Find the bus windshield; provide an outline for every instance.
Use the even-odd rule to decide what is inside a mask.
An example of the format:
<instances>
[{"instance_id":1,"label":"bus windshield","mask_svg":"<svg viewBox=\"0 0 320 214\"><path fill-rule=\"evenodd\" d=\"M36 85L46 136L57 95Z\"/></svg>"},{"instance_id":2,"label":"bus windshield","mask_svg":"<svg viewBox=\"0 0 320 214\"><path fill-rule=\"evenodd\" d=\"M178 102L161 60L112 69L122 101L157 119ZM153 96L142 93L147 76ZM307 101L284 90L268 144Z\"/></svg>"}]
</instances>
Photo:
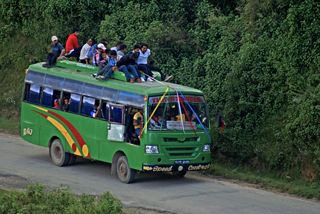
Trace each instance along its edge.
<instances>
[{"instance_id":1,"label":"bus windshield","mask_svg":"<svg viewBox=\"0 0 320 214\"><path fill-rule=\"evenodd\" d=\"M178 104L178 99L176 95L171 95L168 97L164 97L160 105L156 108L156 107L161 99L161 96L149 97L148 104L148 119L155 109L157 110L152 116L148 124L148 130L183 130L202 129L201 122L204 128L208 128L208 120L206 104L203 96L191 95L183 95L188 102L183 102Z\"/></svg>"}]
</instances>

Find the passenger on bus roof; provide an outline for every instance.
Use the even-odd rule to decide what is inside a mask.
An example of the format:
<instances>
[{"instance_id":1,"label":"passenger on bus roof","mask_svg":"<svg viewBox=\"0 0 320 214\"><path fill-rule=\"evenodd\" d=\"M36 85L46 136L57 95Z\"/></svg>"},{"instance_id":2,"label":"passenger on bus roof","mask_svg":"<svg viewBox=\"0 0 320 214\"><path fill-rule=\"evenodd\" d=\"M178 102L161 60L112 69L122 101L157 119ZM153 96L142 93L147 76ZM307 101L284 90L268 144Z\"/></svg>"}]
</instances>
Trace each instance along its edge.
<instances>
[{"instance_id":1,"label":"passenger on bus roof","mask_svg":"<svg viewBox=\"0 0 320 214\"><path fill-rule=\"evenodd\" d=\"M89 37L86 41L86 43L82 48L80 54L80 62L85 64L89 64L89 52L91 48L92 43L92 39L90 38Z\"/></svg>"},{"instance_id":2,"label":"passenger on bus roof","mask_svg":"<svg viewBox=\"0 0 320 214\"><path fill-rule=\"evenodd\" d=\"M99 44L98 44L97 48L94 52L92 60L92 65L97 66L99 65L101 57L101 52L102 54L103 50L106 50L105 46L101 43Z\"/></svg>"},{"instance_id":3,"label":"passenger on bus roof","mask_svg":"<svg viewBox=\"0 0 320 214\"><path fill-rule=\"evenodd\" d=\"M120 41L119 40L116 44L116 46L111 48L111 50L115 50L116 52L120 50L120 47L123 43Z\"/></svg>"},{"instance_id":4,"label":"passenger on bus roof","mask_svg":"<svg viewBox=\"0 0 320 214\"><path fill-rule=\"evenodd\" d=\"M137 65L139 70L140 70L145 74L146 74L144 78L141 78L142 81L154 81L149 77L156 78L157 76L158 75L154 75L149 68L144 65ZM134 44L133 51L129 52L129 54L134 53L139 53L140 55L140 47L137 43L135 46Z\"/></svg>"},{"instance_id":5,"label":"passenger on bus roof","mask_svg":"<svg viewBox=\"0 0 320 214\"><path fill-rule=\"evenodd\" d=\"M95 77L96 79L100 74L101 76L106 68L107 68L108 64L108 59L109 61L107 54L107 52L108 54L110 50L108 49L104 50L103 50L100 55L100 60L98 65L99 69L97 74L92 74L91 76Z\"/></svg>"},{"instance_id":6,"label":"passenger on bus roof","mask_svg":"<svg viewBox=\"0 0 320 214\"><path fill-rule=\"evenodd\" d=\"M117 55L122 57L126 54L127 50L127 46L125 44L121 44L123 45L120 45L120 49L121 50L117 51Z\"/></svg>"},{"instance_id":7,"label":"passenger on bus roof","mask_svg":"<svg viewBox=\"0 0 320 214\"><path fill-rule=\"evenodd\" d=\"M77 61L79 61L80 51L81 53L82 46L79 47L78 42L79 29L77 28L73 28L72 32L69 36L66 43L66 57L76 57Z\"/></svg>"},{"instance_id":8,"label":"passenger on bus roof","mask_svg":"<svg viewBox=\"0 0 320 214\"><path fill-rule=\"evenodd\" d=\"M140 49L140 45L136 44L135 46L134 44L133 51L132 51L127 54L131 54L135 52L138 53L139 53Z\"/></svg>"},{"instance_id":9,"label":"passenger on bus roof","mask_svg":"<svg viewBox=\"0 0 320 214\"><path fill-rule=\"evenodd\" d=\"M119 68L124 65L125 65L128 70L132 73L137 82L141 82L141 76L139 72L139 70L136 64L135 59L138 58L139 54L140 53L131 53L133 54L128 54L122 57L117 63L117 67Z\"/></svg>"},{"instance_id":10,"label":"passenger on bus roof","mask_svg":"<svg viewBox=\"0 0 320 214\"><path fill-rule=\"evenodd\" d=\"M139 52L140 53L138 58L136 61L136 62L138 65L139 66L143 66L147 67L149 75L152 72L150 71L155 71L159 72L163 81L168 81L172 78L172 74L171 76L166 76L162 73L160 68L154 66L149 64L149 60L151 53L150 49L148 49L148 44L144 43L142 43L141 46L141 48Z\"/></svg>"},{"instance_id":11,"label":"passenger on bus roof","mask_svg":"<svg viewBox=\"0 0 320 214\"><path fill-rule=\"evenodd\" d=\"M62 60L66 58L62 55L65 53L65 50L63 46L58 41L58 37L56 36L52 36L51 41L52 41L51 48L50 52L47 55L46 59L46 63L41 66L45 67L50 68L52 64L56 63L57 60Z\"/></svg>"},{"instance_id":12,"label":"passenger on bus roof","mask_svg":"<svg viewBox=\"0 0 320 214\"><path fill-rule=\"evenodd\" d=\"M128 81L132 82L130 83L134 82L134 81L127 69L126 65L122 65L119 67L117 67L117 63L121 58L121 56L118 56L116 52L117 51L112 50L110 53L111 57L108 60L108 65L100 74L100 70L99 73L96 75L98 75L98 79L102 80L106 80L108 77L109 79L114 72L114 71L118 70L124 73Z\"/></svg>"}]
</instances>

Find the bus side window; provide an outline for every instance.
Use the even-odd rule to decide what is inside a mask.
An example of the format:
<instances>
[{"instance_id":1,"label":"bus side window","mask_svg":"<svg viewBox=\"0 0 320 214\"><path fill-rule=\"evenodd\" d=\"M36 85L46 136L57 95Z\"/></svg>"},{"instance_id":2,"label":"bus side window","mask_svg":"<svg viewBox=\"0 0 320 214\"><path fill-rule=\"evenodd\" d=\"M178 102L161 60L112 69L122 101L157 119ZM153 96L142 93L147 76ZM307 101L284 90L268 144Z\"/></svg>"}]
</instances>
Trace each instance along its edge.
<instances>
[{"instance_id":1,"label":"bus side window","mask_svg":"<svg viewBox=\"0 0 320 214\"><path fill-rule=\"evenodd\" d=\"M113 106L111 106L110 109L110 122L119 123L121 124L122 122L122 110L124 109Z\"/></svg>"},{"instance_id":2,"label":"bus side window","mask_svg":"<svg viewBox=\"0 0 320 214\"><path fill-rule=\"evenodd\" d=\"M36 104L39 104L40 103L41 87L36 85L31 85L28 99L28 102Z\"/></svg>"},{"instance_id":3,"label":"bus side window","mask_svg":"<svg viewBox=\"0 0 320 214\"><path fill-rule=\"evenodd\" d=\"M108 116L109 112L106 112L107 106L107 101L103 100L102 101L100 112L100 118L106 120L108 120Z\"/></svg>"},{"instance_id":4,"label":"bus side window","mask_svg":"<svg viewBox=\"0 0 320 214\"><path fill-rule=\"evenodd\" d=\"M54 96L53 98L54 94L54 90L49 88L44 88L43 92L42 101L42 105L49 107L52 107L53 106Z\"/></svg>"},{"instance_id":5,"label":"bus side window","mask_svg":"<svg viewBox=\"0 0 320 214\"><path fill-rule=\"evenodd\" d=\"M79 110L80 99L80 95L76 94L71 94L69 106L69 112L75 113L78 114Z\"/></svg>"},{"instance_id":6,"label":"bus side window","mask_svg":"<svg viewBox=\"0 0 320 214\"><path fill-rule=\"evenodd\" d=\"M24 99L22 100L28 101L29 99L30 85L31 84L26 84L25 86Z\"/></svg>"},{"instance_id":7,"label":"bus side window","mask_svg":"<svg viewBox=\"0 0 320 214\"><path fill-rule=\"evenodd\" d=\"M90 116L91 111L93 111L94 110L95 100L94 98L86 97L84 96L82 101L81 114L83 115Z\"/></svg>"}]
</instances>

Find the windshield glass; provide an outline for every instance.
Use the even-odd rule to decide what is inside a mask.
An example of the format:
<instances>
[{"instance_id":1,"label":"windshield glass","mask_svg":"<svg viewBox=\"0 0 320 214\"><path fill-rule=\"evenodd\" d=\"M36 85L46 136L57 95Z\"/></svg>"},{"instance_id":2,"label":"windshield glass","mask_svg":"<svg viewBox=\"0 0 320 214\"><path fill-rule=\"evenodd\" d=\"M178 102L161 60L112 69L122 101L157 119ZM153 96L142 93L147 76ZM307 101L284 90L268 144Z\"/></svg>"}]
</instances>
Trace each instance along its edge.
<instances>
[{"instance_id":1,"label":"windshield glass","mask_svg":"<svg viewBox=\"0 0 320 214\"><path fill-rule=\"evenodd\" d=\"M152 116L148 124L148 130L183 130L202 129L201 122L205 128L208 128L208 122L207 111L205 101L203 96L191 95L184 95L187 101L188 102L183 102L182 101L183 105L177 103L178 99L176 95L171 95L167 98L166 95L156 110L157 105L161 99L161 96L149 97L148 104L148 119L155 109L156 109L155 113Z\"/></svg>"}]
</instances>

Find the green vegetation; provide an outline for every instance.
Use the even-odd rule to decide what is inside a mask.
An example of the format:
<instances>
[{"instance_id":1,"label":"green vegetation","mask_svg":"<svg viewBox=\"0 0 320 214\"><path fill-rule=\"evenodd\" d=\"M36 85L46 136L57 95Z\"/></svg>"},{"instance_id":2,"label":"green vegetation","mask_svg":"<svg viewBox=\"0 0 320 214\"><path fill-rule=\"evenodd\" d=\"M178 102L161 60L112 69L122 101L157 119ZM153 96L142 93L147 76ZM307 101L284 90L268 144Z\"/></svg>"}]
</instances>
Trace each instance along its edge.
<instances>
[{"instance_id":1,"label":"green vegetation","mask_svg":"<svg viewBox=\"0 0 320 214\"><path fill-rule=\"evenodd\" d=\"M20 132L20 121L16 121L9 119L4 118L0 118L0 130L3 129L1 130L6 130L10 132L15 134L19 134Z\"/></svg>"},{"instance_id":2,"label":"green vegetation","mask_svg":"<svg viewBox=\"0 0 320 214\"><path fill-rule=\"evenodd\" d=\"M85 37L91 37L98 41L102 38L109 38L110 48L120 39L128 45L128 51L134 43L148 42L152 51L151 62L160 67L167 74L173 74L175 83L183 84L203 90L208 98L208 104L212 113L212 126L215 127L216 112L222 112L226 124L225 133L216 128L212 132L213 145L212 149L214 157L225 163L254 168L258 166L261 171L290 177L297 180L304 179L314 185L319 184L320 158L320 74L319 70L320 60L320 3L310 0L303 1L297 0L263 0L259 1L249 0L216 1L210 0L140 0L136 1L108 0L104 1L64 0L55 1L41 0L37 1L21 0L2 0L0 4L0 98L0 116L18 121L21 101L20 97L25 70L29 64L42 61L49 48L51 35L57 35L63 45L74 26L81 29L79 43L83 45Z\"/></svg>"},{"instance_id":3,"label":"green vegetation","mask_svg":"<svg viewBox=\"0 0 320 214\"><path fill-rule=\"evenodd\" d=\"M280 173L269 172L258 170L251 167L243 166L230 165L222 164L217 161L213 161L211 168L203 174L212 174L216 176L220 176L229 179L248 182L254 184L258 187L271 190L275 190L285 193L294 194L302 197L309 198L314 198L320 200L320 187L317 183L313 182L313 183L309 182L304 179L297 179L287 175L285 176L279 172Z\"/></svg>"},{"instance_id":4,"label":"green vegetation","mask_svg":"<svg viewBox=\"0 0 320 214\"><path fill-rule=\"evenodd\" d=\"M123 213L123 207L120 201L112 196L109 192L107 192L98 197L83 194L79 197L74 196L69 187L56 189L48 192L44 190L44 186L37 184L28 184L26 191L6 191L0 190L0 213L40 213L38 214L47 213L69 213L80 214L84 213L88 214L93 213L99 213L114 214Z\"/></svg>"}]
</instances>

